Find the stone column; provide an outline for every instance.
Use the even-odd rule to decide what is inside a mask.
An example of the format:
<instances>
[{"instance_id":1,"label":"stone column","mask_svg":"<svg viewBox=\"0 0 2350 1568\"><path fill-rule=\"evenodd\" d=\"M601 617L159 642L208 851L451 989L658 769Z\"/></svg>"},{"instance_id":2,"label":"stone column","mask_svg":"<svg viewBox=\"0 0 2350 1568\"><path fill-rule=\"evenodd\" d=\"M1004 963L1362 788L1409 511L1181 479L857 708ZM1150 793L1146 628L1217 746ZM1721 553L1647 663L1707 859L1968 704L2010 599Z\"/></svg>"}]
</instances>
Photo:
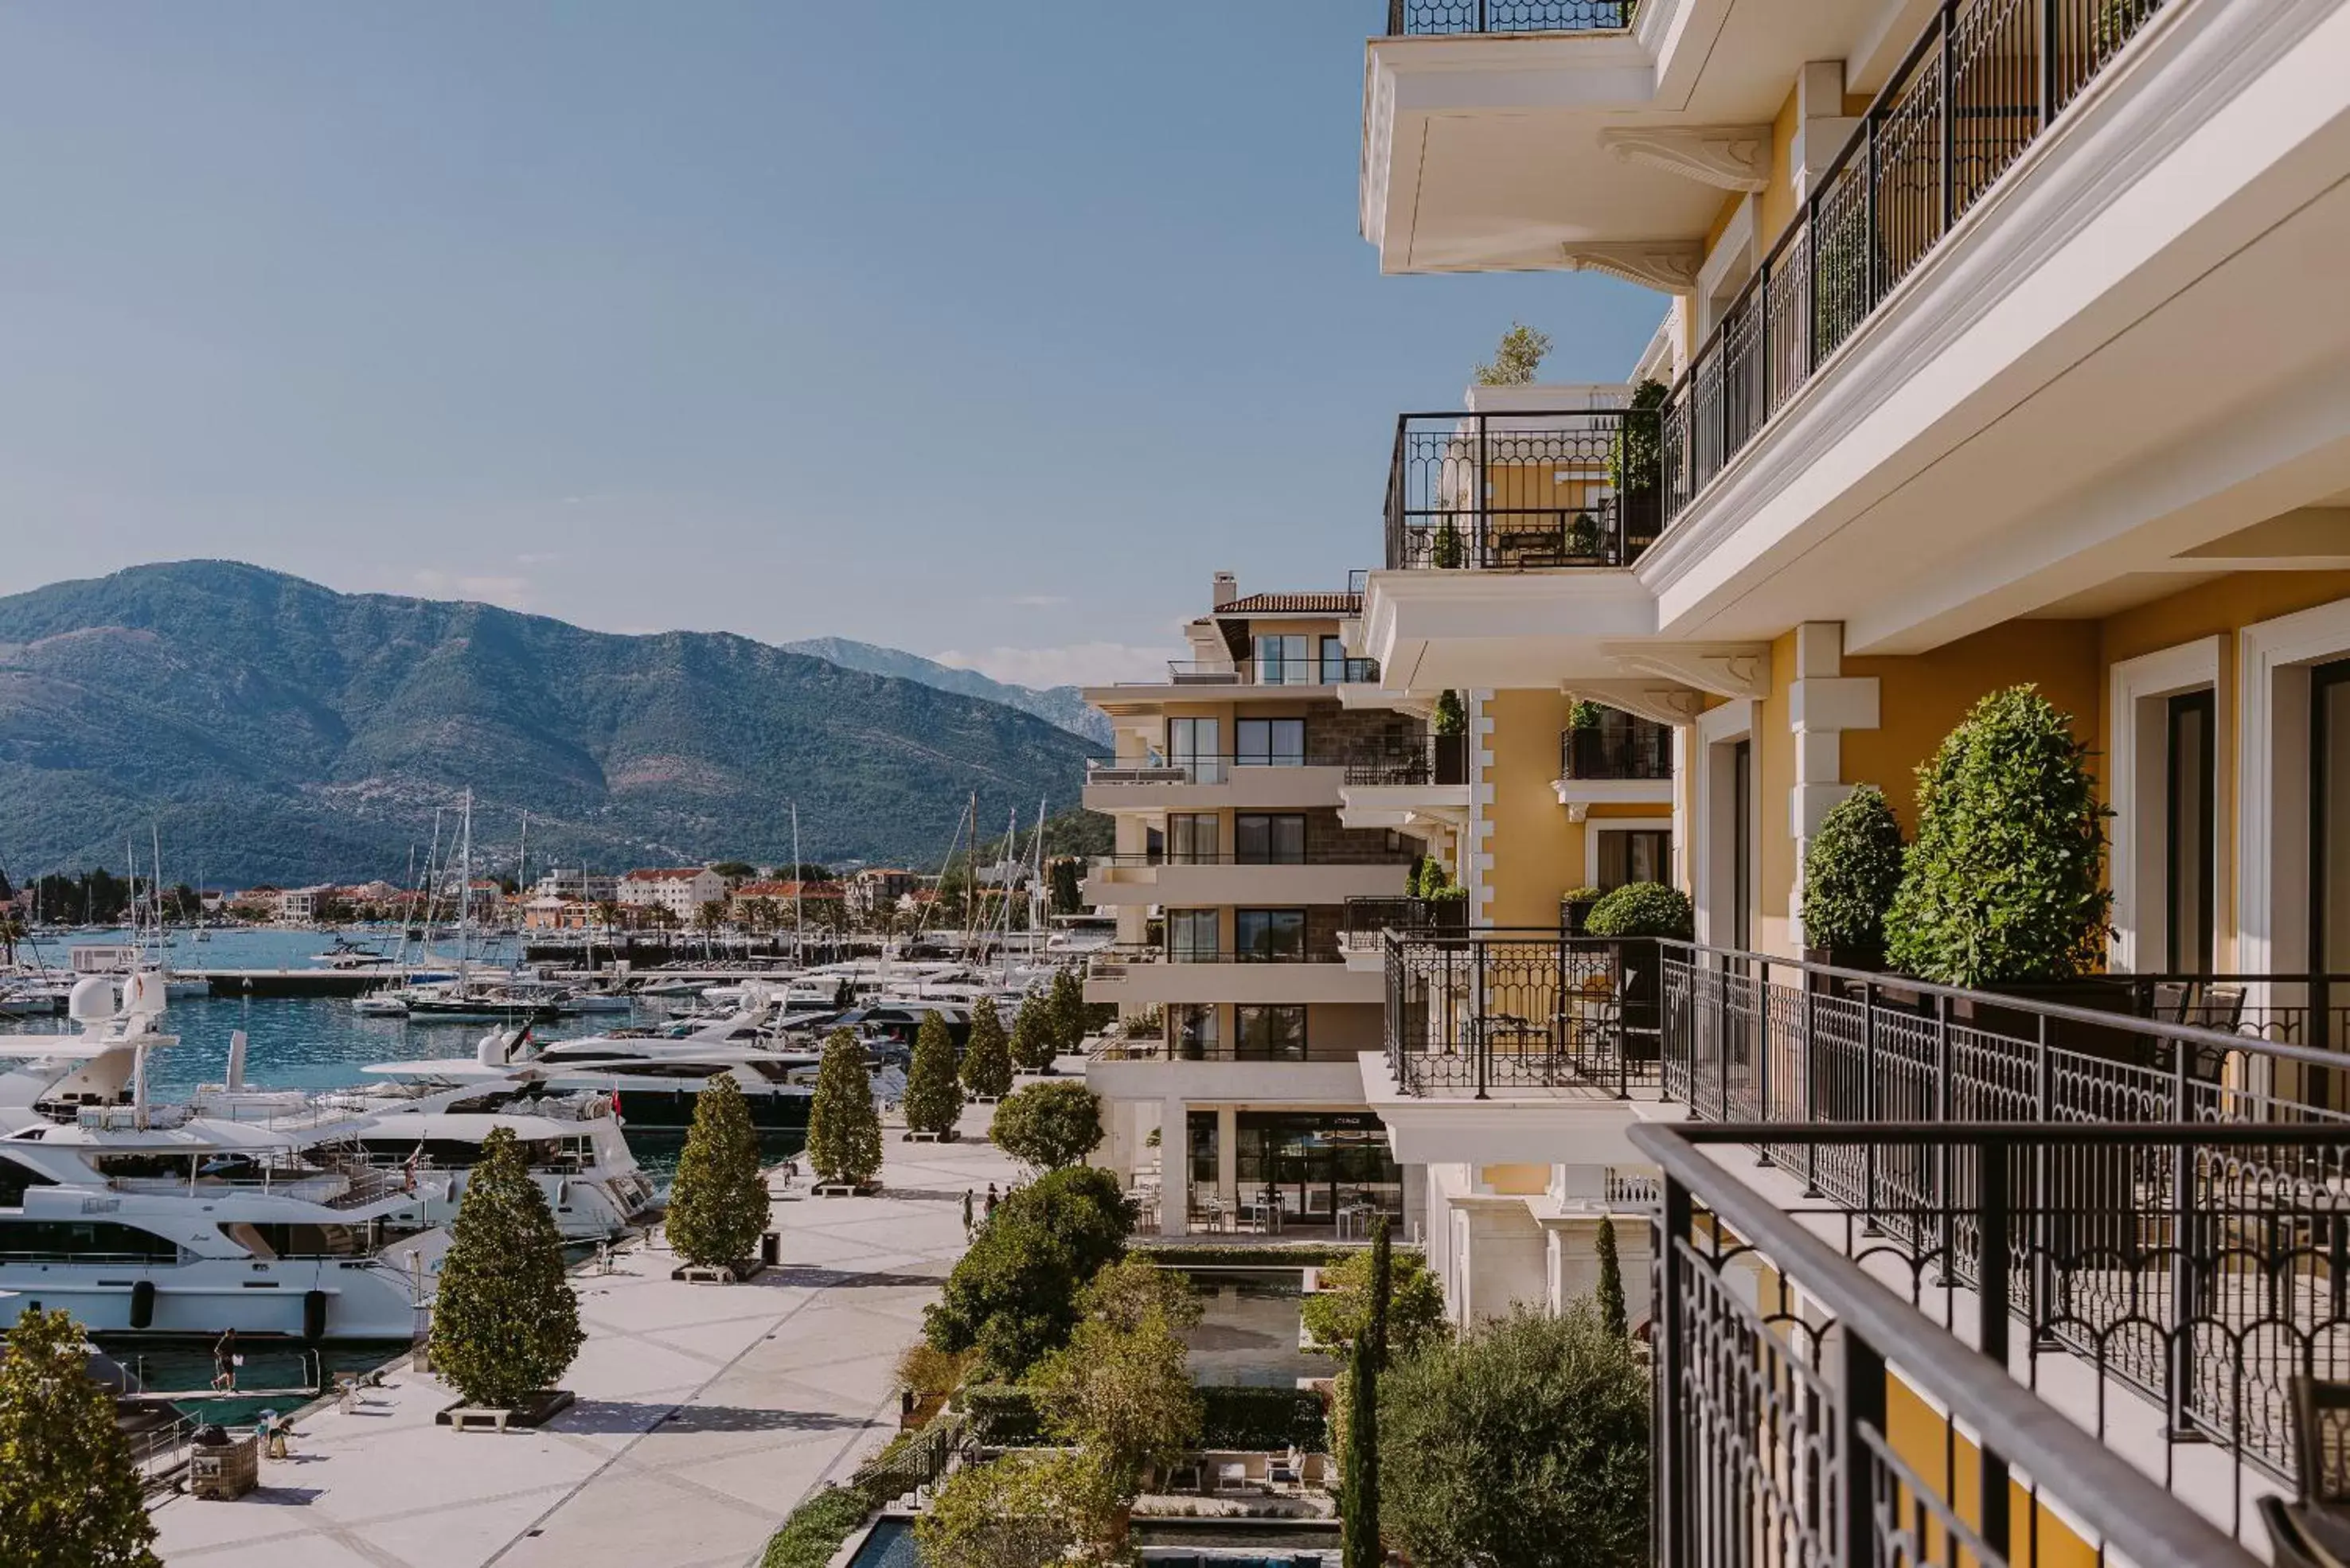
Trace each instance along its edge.
<instances>
[{"instance_id":1,"label":"stone column","mask_svg":"<svg viewBox=\"0 0 2350 1568\"><path fill-rule=\"evenodd\" d=\"M1190 1193L1187 1106L1180 1098L1163 1099L1159 1116L1161 1187L1160 1193L1160 1229L1163 1236L1180 1237L1187 1235Z\"/></svg>"},{"instance_id":2,"label":"stone column","mask_svg":"<svg viewBox=\"0 0 2350 1568\"><path fill-rule=\"evenodd\" d=\"M1807 943L1800 926L1801 885L1804 861L1825 813L1849 794L1853 786L1842 780L1840 735L1846 730L1876 729L1879 723L1879 681L1875 678L1847 678L1841 674L1843 624L1810 621L1798 626L1795 680L1791 683L1788 715L1795 749L1795 782L1791 790L1789 831L1795 843L1796 887L1790 891L1791 925L1799 944Z\"/></svg>"},{"instance_id":3,"label":"stone column","mask_svg":"<svg viewBox=\"0 0 2350 1568\"><path fill-rule=\"evenodd\" d=\"M1237 1160L1237 1108L1227 1106L1217 1109L1217 1185L1219 1194L1228 1206L1236 1205L1238 1198Z\"/></svg>"}]
</instances>

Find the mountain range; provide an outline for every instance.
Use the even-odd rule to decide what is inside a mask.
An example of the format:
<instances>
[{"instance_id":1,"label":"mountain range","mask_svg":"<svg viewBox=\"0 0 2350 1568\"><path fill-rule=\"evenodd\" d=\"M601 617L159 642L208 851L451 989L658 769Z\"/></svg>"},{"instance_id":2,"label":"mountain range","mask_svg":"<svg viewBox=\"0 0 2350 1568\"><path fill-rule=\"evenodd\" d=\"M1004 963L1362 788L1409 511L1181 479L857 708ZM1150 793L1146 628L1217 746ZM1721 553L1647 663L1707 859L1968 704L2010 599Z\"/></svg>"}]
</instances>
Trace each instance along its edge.
<instances>
[{"instance_id":1,"label":"mountain range","mask_svg":"<svg viewBox=\"0 0 2350 1568\"><path fill-rule=\"evenodd\" d=\"M613 635L477 603L338 593L294 576L230 561L192 561L139 567L0 598L0 866L14 876L120 863L126 839L145 854L150 822L161 829L168 877L223 884L400 877L466 787L473 790L475 844L507 870L527 810L531 865L581 864L608 869L727 857L765 864L790 860L795 801L805 858L938 864L975 791L983 829L995 833L1010 812L1075 805L1090 742L1006 702L726 634ZM916 657L851 644L869 663ZM931 664L942 676L993 681Z\"/></svg>"},{"instance_id":2,"label":"mountain range","mask_svg":"<svg viewBox=\"0 0 2350 1568\"><path fill-rule=\"evenodd\" d=\"M850 669L899 678L1016 708L1107 747L1112 743L1112 728L1108 717L1085 701L1078 687L1071 685L1037 689L995 680L974 670L945 665L905 651L833 636L781 644L786 651L804 653Z\"/></svg>"}]
</instances>

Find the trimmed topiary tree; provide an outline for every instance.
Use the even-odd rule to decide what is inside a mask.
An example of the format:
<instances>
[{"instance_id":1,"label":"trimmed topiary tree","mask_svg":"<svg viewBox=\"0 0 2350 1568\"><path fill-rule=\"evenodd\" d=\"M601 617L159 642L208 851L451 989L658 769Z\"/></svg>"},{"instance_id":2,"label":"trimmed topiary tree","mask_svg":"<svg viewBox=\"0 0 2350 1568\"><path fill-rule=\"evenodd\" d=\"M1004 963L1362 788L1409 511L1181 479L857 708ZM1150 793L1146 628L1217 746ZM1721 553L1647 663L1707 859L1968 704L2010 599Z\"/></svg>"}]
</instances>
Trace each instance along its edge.
<instances>
[{"instance_id":1,"label":"trimmed topiary tree","mask_svg":"<svg viewBox=\"0 0 2350 1568\"><path fill-rule=\"evenodd\" d=\"M771 1201L761 1163L759 1144L741 1090L729 1073L713 1076L697 1096L694 1114L673 1182L664 1227L671 1245L691 1265L732 1266L753 1257L770 1220Z\"/></svg>"},{"instance_id":2,"label":"trimmed topiary tree","mask_svg":"<svg viewBox=\"0 0 2350 1568\"><path fill-rule=\"evenodd\" d=\"M1065 967L1055 971L1048 991L1046 1016L1050 1023L1050 1033L1056 1054L1074 1054L1079 1050L1087 1032L1087 1011L1081 981L1074 970ZM1051 1059L1031 1071L1050 1071Z\"/></svg>"},{"instance_id":3,"label":"trimmed topiary tree","mask_svg":"<svg viewBox=\"0 0 2350 1568\"><path fill-rule=\"evenodd\" d=\"M1932 982L1973 987L2069 980L2094 966L2106 934L2110 896L2102 884L2107 810L2098 803L2088 748L2072 735L2069 720L2026 684L1983 697L1918 771L1917 838L1905 856L1903 878L1885 921L1887 960L1896 970Z\"/></svg>"},{"instance_id":4,"label":"trimmed topiary tree","mask_svg":"<svg viewBox=\"0 0 2350 1568\"><path fill-rule=\"evenodd\" d=\"M1079 1082L1056 1082L1027 1085L1004 1099L995 1111L990 1128L990 1138L1005 1152L1038 1171L1052 1170L1079 1164L1103 1141L1099 1097Z\"/></svg>"},{"instance_id":5,"label":"trimmed topiary tree","mask_svg":"<svg viewBox=\"0 0 2350 1568\"><path fill-rule=\"evenodd\" d=\"M1010 1092L1014 1078L1014 1055L993 1000L983 996L974 1004L971 1029L962 1064L962 1083L973 1097L1000 1098ZM1023 1002L1022 1016L1025 1019L1030 1003Z\"/></svg>"},{"instance_id":6,"label":"trimmed topiary tree","mask_svg":"<svg viewBox=\"0 0 2350 1568\"><path fill-rule=\"evenodd\" d=\"M1051 1003L1047 999L1032 994L1024 998L1016 1015L1009 1044L1010 1060L1022 1071L1039 1074L1051 1064L1056 1047ZM1008 1092L1011 1084L1008 1073L998 1094Z\"/></svg>"},{"instance_id":7,"label":"trimmed topiary tree","mask_svg":"<svg viewBox=\"0 0 2350 1568\"><path fill-rule=\"evenodd\" d=\"M1438 735L1458 735L1465 732L1467 726L1467 711L1461 693L1458 690L1447 689L1440 691L1433 711L1432 726Z\"/></svg>"},{"instance_id":8,"label":"trimmed topiary tree","mask_svg":"<svg viewBox=\"0 0 2350 1568\"><path fill-rule=\"evenodd\" d=\"M1419 1563L1508 1563L1519 1568L1645 1568L1648 1560L1650 1482L1650 1372L1629 1338L1609 1333L1586 1301L1556 1317L1523 1308L1454 1344L1438 1345L1393 1366L1380 1387L1379 1521L1388 1540Z\"/></svg>"},{"instance_id":9,"label":"trimmed topiary tree","mask_svg":"<svg viewBox=\"0 0 2350 1568\"><path fill-rule=\"evenodd\" d=\"M1690 940L1693 931L1693 910L1689 898L1678 888L1657 883L1629 883L1605 895L1594 904L1586 919L1584 929L1587 936L1620 939L1650 938Z\"/></svg>"},{"instance_id":10,"label":"trimmed topiary tree","mask_svg":"<svg viewBox=\"0 0 2350 1568\"><path fill-rule=\"evenodd\" d=\"M882 1146L879 1121L874 1106L865 1050L848 1029L837 1029L827 1038L811 1105L806 1152L818 1182L830 1185L862 1186L871 1181L882 1166Z\"/></svg>"},{"instance_id":11,"label":"trimmed topiary tree","mask_svg":"<svg viewBox=\"0 0 2350 1568\"><path fill-rule=\"evenodd\" d=\"M543 1193L530 1176L512 1130L501 1126L484 1140L482 1157L469 1173L440 1274L430 1341L432 1366L474 1406L517 1408L559 1378L585 1343L577 1298L567 1277L561 1238Z\"/></svg>"},{"instance_id":12,"label":"trimmed topiary tree","mask_svg":"<svg viewBox=\"0 0 2350 1568\"><path fill-rule=\"evenodd\" d=\"M1904 847L1898 824L1883 793L1872 784L1863 784L1825 814L1805 853L1800 911L1806 944L1828 950L1831 962L1870 969L1882 962L1885 946L1884 918L1897 896L1903 872Z\"/></svg>"},{"instance_id":13,"label":"trimmed topiary tree","mask_svg":"<svg viewBox=\"0 0 2350 1568\"><path fill-rule=\"evenodd\" d=\"M161 1560L151 1548L157 1533L146 1511L140 1481L115 1422L113 1401L108 1391L88 1376L86 1337L68 1314L26 1309L7 1334L5 1355L0 1356L0 1560L15 1568L160 1568Z\"/></svg>"},{"instance_id":14,"label":"trimmed topiary tree","mask_svg":"<svg viewBox=\"0 0 2350 1568\"><path fill-rule=\"evenodd\" d=\"M942 1015L934 1009L927 1012L919 1030L906 1081L902 1107L910 1132L926 1133L943 1138L953 1134L963 1104L952 1041Z\"/></svg>"}]
</instances>

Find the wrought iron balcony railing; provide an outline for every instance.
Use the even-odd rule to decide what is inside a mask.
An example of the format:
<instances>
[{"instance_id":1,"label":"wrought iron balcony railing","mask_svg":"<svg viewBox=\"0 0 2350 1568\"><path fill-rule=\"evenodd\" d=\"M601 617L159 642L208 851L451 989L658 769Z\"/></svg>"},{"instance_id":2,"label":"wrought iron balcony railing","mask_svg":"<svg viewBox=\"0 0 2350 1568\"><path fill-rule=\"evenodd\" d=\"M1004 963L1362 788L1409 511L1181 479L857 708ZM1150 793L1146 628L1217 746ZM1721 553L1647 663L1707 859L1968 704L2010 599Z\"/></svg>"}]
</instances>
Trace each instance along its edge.
<instances>
[{"instance_id":1,"label":"wrought iron balcony railing","mask_svg":"<svg viewBox=\"0 0 2350 1568\"><path fill-rule=\"evenodd\" d=\"M1669 780L1673 775L1673 732L1670 727L1628 715L1617 715L1594 727L1562 731L1561 739L1561 778L1586 781Z\"/></svg>"},{"instance_id":2,"label":"wrought iron balcony railing","mask_svg":"<svg viewBox=\"0 0 2350 1568\"><path fill-rule=\"evenodd\" d=\"M1378 660L1370 659L1332 657L1263 664L1245 659L1234 661L1168 660L1169 683L1179 685L1242 685L1286 686L1328 684L1377 684L1381 677ZM1151 685L1159 682L1122 682L1118 683Z\"/></svg>"},{"instance_id":3,"label":"wrought iron balcony railing","mask_svg":"<svg viewBox=\"0 0 2350 1568\"><path fill-rule=\"evenodd\" d=\"M1095 978L1119 978L1129 966L1150 966L1169 964L1324 964L1339 962L1342 956L1335 946L1291 945L1245 949L1202 948L1175 944L1154 943L1133 945L1119 943L1088 957L1088 973Z\"/></svg>"},{"instance_id":4,"label":"wrought iron balcony railing","mask_svg":"<svg viewBox=\"0 0 2350 1568\"><path fill-rule=\"evenodd\" d=\"M1464 931L1467 926L1467 898L1350 898L1344 902L1340 931L1348 938L1362 937L1378 940L1389 930L1409 933L1430 931Z\"/></svg>"},{"instance_id":5,"label":"wrought iron balcony railing","mask_svg":"<svg viewBox=\"0 0 2350 1568\"><path fill-rule=\"evenodd\" d=\"M1568 937L1556 929L1481 929L1457 931L1387 932L1386 1045L1389 1073L1402 1093L1414 1096L1471 1093L1478 1098L1528 1090L1579 1090L1620 1098L1659 1084L1662 950L1655 940Z\"/></svg>"},{"instance_id":6,"label":"wrought iron balcony railing","mask_svg":"<svg viewBox=\"0 0 2350 1568\"><path fill-rule=\"evenodd\" d=\"M1700 347L1662 405L1663 522L1669 524L1766 425L2160 8L2167 0L1950 0L1871 104L1851 140L1812 190L1793 222Z\"/></svg>"},{"instance_id":7,"label":"wrought iron balcony railing","mask_svg":"<svg viewBox=\"0 0 2350 1568\"><path fill-rule=\"evenodd\" d=\"M1459 785L1467 784L1466 735L1428 735L1415 742L1363 747L1347 755L1344 783L1351 786Z\"/></svg>"},{"instance_id":8,"label":"wrought iron balcony railing","mask_svg":"<svg viewBox=\"0 0 2350 1568\"><path fill-rule=\"evenodd\" d=\"M1662 529L1662 474L1659 468L1657 410L1589 409L1499 413L1455 412L1403 415L1399 419L1387 498L1387 566L1390 569L1516 570L1546 567L1622 567L1634 562Z\"/></svg>"},{"instance_id":9,"label":"wrought iron balcony railing","mask_svg":"<svg viewBox=\"0 0 2350 1568\"><path fill-rule=\"evenodd\" d=\"M1166 850L1114 854L1092 857L1090 864L1096 870L1118 868L1195 866L1335 866L1365 867L1410 866L1418 857L1383 848L1326 848L1288 855L1247 855Z\"/></svg>"},{"instance_id":10,"label":"wrought iron balcony railing","mask_svg":"<svg viewBox=\"0 0 2350 1568\"><path fill-rule=\"evenodd\" d=\"M1389 36L1450 36L1621 30L1632 26L1638 0L1389 0L1387 30Z\"/></svg>"},{"instance_id":11,"label":"wrought iron balcony railing","mask_svg":"<svg viewBox=\"0 0 2350 1568\"><path fill-rule=\"evenodd\" d=\"M1351 766L1351 758L1324 748L1309 746L1305 751L1185 755L1128 763L1089 761L1086 782L1092 784L1213 784L1232 782L1235 774L1250 769Z\"/></svg>"},{"instance_id":12,"label":"wrought iron balcony railing","mask_svg":"<svg viewBox=\"0 0 2350 1568\"><path fill-rule=\"evenodd\" d=\"M2235 1370L2262 1376L2303 1355L2302 1324L2275 1307L2283 1281L2312 1284L2324 1262L2313 1245L2342 1222L2312 1197L2342 1180L2342 1146L2303 1128L1965 1125L1804 1129L1804 1147L1948 1176L1929 1203L1873 1203L1791 1196L1779 1173L1749 1174L1715 1147L1776 1134L1765 1128L1650 1124L1630 1137L1661 1168L1656 1273L1656 1562L1669 1568L1752 1557L1790 1568L1892 1568L1908 1563L2002 1565L2080 1559L2183 1568L2249 1568L2255 1560L2180 1494L2211 1507L2231 1463L2216 1444L2191 1454L2164 1443L2161 1413L2054 1374L2069 1345L2094 1345L2092 1368L2142 1357L2168 1387L2170 1358L2200 1378ZM2201 1385L2219 1398L2242 1385Z\"/></svg>"}]
</instances>

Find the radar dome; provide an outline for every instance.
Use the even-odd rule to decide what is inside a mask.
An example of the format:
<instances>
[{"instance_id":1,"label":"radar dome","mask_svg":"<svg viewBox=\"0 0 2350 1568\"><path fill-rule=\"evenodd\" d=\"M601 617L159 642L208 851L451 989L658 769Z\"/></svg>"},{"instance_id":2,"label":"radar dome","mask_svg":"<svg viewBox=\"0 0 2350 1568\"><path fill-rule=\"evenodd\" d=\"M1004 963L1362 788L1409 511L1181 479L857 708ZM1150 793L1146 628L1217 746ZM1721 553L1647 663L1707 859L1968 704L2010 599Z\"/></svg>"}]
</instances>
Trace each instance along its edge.
<instances>
[{"instance_id":1,"label":"radar dome","mask_svg":"<svg viewBox=\"0 0 2350 1568\"><path fill-rule=\"evenodd\" d=\"M82 1024L101 1023L110 1019L115 1013L114 981L107 975L89 975L76 982L68 996L68 1015L73 1022Z\"/></svg>"}]
</instances>

